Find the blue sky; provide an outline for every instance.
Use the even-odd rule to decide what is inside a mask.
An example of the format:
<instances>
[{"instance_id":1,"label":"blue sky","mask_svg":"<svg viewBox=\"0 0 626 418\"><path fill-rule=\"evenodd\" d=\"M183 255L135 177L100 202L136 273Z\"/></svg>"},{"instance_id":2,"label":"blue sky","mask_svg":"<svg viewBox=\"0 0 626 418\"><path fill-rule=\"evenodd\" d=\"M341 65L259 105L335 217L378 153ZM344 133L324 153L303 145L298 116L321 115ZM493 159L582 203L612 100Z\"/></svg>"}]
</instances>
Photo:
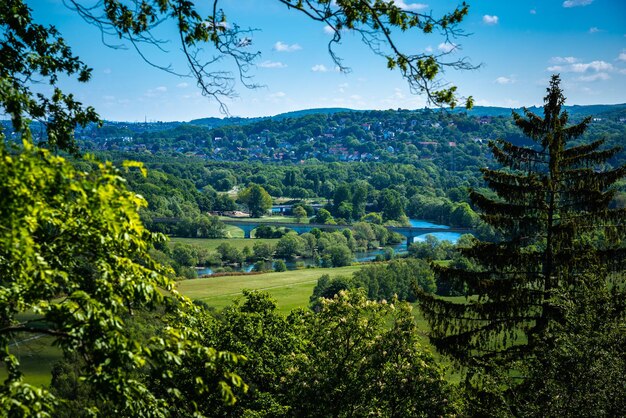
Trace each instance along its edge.
<instances>
[{"instance_id":1,"label":"blue sky","mask_svg":"<svg viewBox=\"0 0 626 418\"><path fill-rule=\"evenodd\" d=\"M470 36L454 40L460 46L453 54L468 58L481 68L473 71L445 73L442 79L457 85L461 94L474 96L477 105L516 107L540 104L551 73L561 73L568 104L626 103L626 0L542 0L526 1L468 0L471 12L461 26ZM232 116L266 116L299 109L323 107L345 107L359 109L421 108L426 105L425 97L412 95L401 75L387 69L385 60L369 51L356 36L348 35L336 50L352 71L347 74L337 72L327 52L327 43L330 37L322 24L312 22L272 0L222 0L222 6L228 18L243 27L259 28L252 38L252 48L261 52L254 75L261 88L252 90L237 85L239 97L227 102ZM217 104L201 96L192 79L178 77L149 66L133 50L111 49L103 44L98 29L88 25L64 6L62 0L26 0L39 23L54 24L81 58L94 69L92 81L85 85L69 81L64 84L84 103L94 106L103 118L110 120L189 120L202 117L221 116ZM440 36L417 33L403 35L399 42L408 50L419 52L446 48ZM186 68L177 45L173 42L166 45L167 53L145 52L156 62L184 72ZM398 4L439 14L452 9L458 3L449 1L395 0ZM164 27L159 34L162 38L175 39L172 30ZM197 0L199 7L209 4L208 0Z\"/></svg>"}]
</instances>

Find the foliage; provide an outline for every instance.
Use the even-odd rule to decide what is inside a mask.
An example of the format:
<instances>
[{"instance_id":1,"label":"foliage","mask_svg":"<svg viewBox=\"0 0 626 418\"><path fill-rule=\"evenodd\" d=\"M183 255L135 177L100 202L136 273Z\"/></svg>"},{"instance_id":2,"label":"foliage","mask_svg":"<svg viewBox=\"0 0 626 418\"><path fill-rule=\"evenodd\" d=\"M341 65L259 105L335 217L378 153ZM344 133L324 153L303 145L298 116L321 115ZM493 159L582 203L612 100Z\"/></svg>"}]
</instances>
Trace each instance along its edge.
<instances>
[{"instance_id":1,"label":"foliage","mask_svg":"<svg viewBox=\"0 0 626 418\"><path fill-rule=\"evenodd\" d=\"M303 219L307 217L307 211L301 206L297 206L293 208L293 213L297 220L297 222L302 222Z\"/></svg>"},{"instance_id":2,"label":"foliage","mask_svg":"<svg viewBox=\"0 0 626 418\"><path fill-rule=\"evenodd\" d=\"M214 415L293 417L349 416L447 416L459 412L457 397L430 353L418 343L418 332L409 306L403 303L383 304L367 301L361 292L347 294L342 292L334 299L325 301L318 313L295 310L287 316L279 314L275 303L266 293L246 291L244 300L226 308L216 316L214 326L207 328L206 344L225 350L242 352L249 360L237 366L236 372L251 384L247 394L242 394L234 407L225 407L208 397L200 408L216 407Z\"/></svg>"},{"instance_id":3,"label":"foliage","mask_svg":"<svg viewBox=\"0 0 626 418\"><path fill-rule=\"evenodd\" d=\"M391 300L394 296L403 301L415 302L419 290L429 293L435 293L436 287L433 272L426 261L408 258L406 259L397 259L385 264L378 264L365 267L359 271L354 273L353 278L355 286L364 288L369 299L374 300Z\"/></svg>"},{"instance_id":4,"label":"foliage","mask_svg":"<svg viewBox=\"0 0 626 418\"><path fill-rule=\"evenodd\" d=\"M338 243L338 244L333 245L325 248L321 255L323 258L327 257L330 261L332 267L341 267L350 265L352 261L353 257L353 253L347 245Z\"/></svg>"},{"instance_id":5,"label":"foliage","mask_svg":"<svg viewBox=\"0 0 626 418\"><path fill-rule=\"evenodd\" d=\"M222 242L216 249L220 256L222 261L229 263L240 264L244 261L244 257L241 251L236 247L226 242Z\"/></svg>"},{"instance_id":6,"label":"foliage","mask_svg":"<svg viewBox=\"0 0 626 418\"><path fill-rule=\"evenodd\" d=\"M275 247L271 244L266 242L255 242L253 246L253 251L254 257L258 260L262 260L267 261L272 259L275 251Z\"/></svg>"},{"instance_id":7,"label":"foliage","mask_svg":"<svg viewBox=\"0 0 626 418\"><path fill-rule=\"evenodd\" d=\"M238 201L246 205L250 213L251 217L261 217L271 208L272 204L271 196L267 193L263 187L254 184L241 191L238 195Z\"/></svg>"},{"instance_id":8,"label":"foliage","mask_svg":"<svg viewBox=\"0 0 626 418\"><path fill-rule=\"evenodd\" d=\"M534 142L534 146L518 146L502 140L491 145L494 155L504 168L499 170L483 169L483 176L495 194L487 195L472 190L469 197L482 211L482 219L496 229L503 238L500 242L476 242L460 252L475 263L470 270L454 268L438 268L443 279L465 283L472 303L458 303L425 295L421 297L421 305L432 329L431 340L438 350L471 367L470 381L476 388L491 380L498 389L498 381L512 369L532 369L519 386L511 388L504 396L515 405L533 399L534 407L563 411L576 404L586 407L579 414L603 415L605 396L601 394L597 404L585 403L587 391L596 399L607 383L604 378L586 382L586 392L575 391L567 382L593 376L577 366L566 370L568 359L580 359L574 348L576 341L591 349L590 342L598 337L595 331L605 329L612 336L625 318L623 271L626 210L608 208L615 193L614 184L626 174L626 167L603 169L602 163L617 153L617 149L602 150L602 140L583 145L568 145L585 131L590 121L588 117L579 124L568 126L569 115L561 110L564 100L558 76L553 76L546 94L543 119L527 110L524 117L513 113L517 126ZM599 370L611 367L606 361L623 356L623 350L606 352L595 348L585 363ZM597 328L587 321L602 311L601 321L609 325ZM505 370L499 374L489 372L499 365ZM539 385L546 385L546 392L534 393ZM554 403L553 397L569 400ZM605 334L600 340L613 338ZM611 380L610 387L620 383ZM519 389L518 398L512 397Z\"/></svg>"},{"instance_id":9,"label":"foliage","mask_svg":"<svg viewBox=\"0 0 626 418\"><path fill-rule=\"evenodd\" d=\"M419 344L417 330L410 305L394 300L381 303L368 301L362 291L340 292L332 299L322 299L319 313L308 312L302 319L303 324L302 345L308 348L295 355L292 366L287 371L286 384L289 397L295 401L292 405L292 415L312 417L388 416L393 417L416 416L442 416L453 415L459 412L456 397L430 353Z\"/></svg>"},{"instance_id":10,"label":"foliage","mask_svg":"<svg viewBox=\"0 0 626 418\"><path fill-rule=\"evenodd\" d=\"M288 233L281 238L276 245L275 256L281 258L288 259L292 259L298 256L303 254L304 250L304 243L302 239L295 233Z\"/></svg>"},{"instance_id":11,"label":"foliage","mask_svg":"<svg viewBox=\"0 0 626 418\"><path fill-rule=\"evenodd\" d=\"M278 272L282 272L287 271L287 267L284 261L282 260L276 260L274 263L274 271Z\"/></svg>"},{"instance_id":12,"label":"foliage","mask_svg":"<svg viewBox=\"0 0 626 418\"><path fill-rule=\"evenodd\" d=\"M14 128L26 140L31 141L30 118L38 120L45 125L46 137L41 139L49 148L66 150L73 153L79 153L73 133L76 125L86 126L89 122L98 122L98 116L92 107L83 108L81 103L75 100L73 95L63 93L58 84L60 76L76 77L79 82L87 82L91 76L91 70L74 54L55 27L45 27L34 22L30 11L22 0L7 0L0 3L0 25L2 29L0 40L0 50L3 58L0 62L0 109L10 117ZM51 86L52 94L48 97L38 92L28 80L39 80Z\"/></svg>"},{"instance_id":13,"label":"foliage","mask_svg":"<svg viewBox=\"0 0 626 418\"><path fill-rule=\"evenodd\" d=\"M201 345L198 333L191 325L196 310L188 300L178 295L164 269L151 259L148 252L152 243L160 239L142 227L137 210L146 203L140 197L126 190L119 172L108 163L99 163L93 172L79 171L63 159L24 142L22 151L9 152L3 145L0 149L0 277L0 343L4 353L1 360L8 373L0 391L0 409L10 416L51 416L58 402L48 390L25 383L17 357L11 353L10 343L24 336L49 335L66 356L79 356L84 362L80 377L95 390L97 398L111 405L116 416L166 416L170 406L182 399L169 371L190 357L210 367L220 363L222 372L212 387L200 381L196 390L218 390L226 401L235 402L231 387L243 387L242 381L228 370L229 365L238 360L238 356ZM162 332L144 341L136 339L127 327L134 311L161 309ZM173 389L157 393L152 391L137 376L140 372L159 376L165 386ZM22 320L20 314L33 311L35 317Z\"/></svg>"}]
</instances>

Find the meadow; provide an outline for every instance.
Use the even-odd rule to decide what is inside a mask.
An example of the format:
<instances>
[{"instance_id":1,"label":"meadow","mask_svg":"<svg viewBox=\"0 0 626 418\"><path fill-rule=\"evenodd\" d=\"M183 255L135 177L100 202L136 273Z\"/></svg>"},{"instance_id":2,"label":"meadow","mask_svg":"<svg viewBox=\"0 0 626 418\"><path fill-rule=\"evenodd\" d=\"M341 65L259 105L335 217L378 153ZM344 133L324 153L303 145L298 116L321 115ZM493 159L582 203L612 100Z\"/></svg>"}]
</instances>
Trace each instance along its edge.
<instances>
[{"instance_id":1,"label":"meadow","mask_svg":"<svg viewBox=\"0 0 626 418\"><path fill-rule=\"evenodd\" d=\"M324 268L306 269L282 272L275 272L252 275L212 277L181 281L176 285L180 293L194 300L200 300L217 309L225 307L242 294L243 289L268 291L277 301L279 310L285 314L293 309L307 306L314 287L319 277L326 273L333 277L342 275L349 276L362 267L358 265L338 268Z\"/></svg>"}]
</instances>

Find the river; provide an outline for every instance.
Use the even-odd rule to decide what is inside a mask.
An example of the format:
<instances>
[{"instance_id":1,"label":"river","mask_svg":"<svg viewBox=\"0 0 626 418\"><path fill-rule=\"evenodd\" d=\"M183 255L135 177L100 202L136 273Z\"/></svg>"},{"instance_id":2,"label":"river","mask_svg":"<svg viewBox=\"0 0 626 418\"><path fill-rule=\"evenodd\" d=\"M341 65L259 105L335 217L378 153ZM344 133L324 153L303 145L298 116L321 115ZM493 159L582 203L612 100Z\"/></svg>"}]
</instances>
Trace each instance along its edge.
<instances>
[{"instance_id":1,"label":"river","mask_svg":"<svg viewBox=\"0 0 626 418\"><path fill-rule=\"evenodd\" d=\"M450 228L449 226L436 224L424 220L414 219L409 219L411 226L423 228L440 228L442 232L428 234L417 236L414 242L419 242L425 240L426 235L432 235L441 241L446 240L455 244L462 234L455 232L446 232L445 230ZM376 249L363 252L356 252L354 261L359 262L370 261L376 258L377 255L384 254L384 249ZM298 268L309 266L315 266L315 261L312 259L301 259L294 261L286 261L287 270L294 270ZM402 243L391 246L396 254L406 253L407 250L406 241ZM253 271L254 264L244 263L238 271L247 272ZM213 274L213 269L208 267L197 270L198 275L208 275Z\"/></svg>"}]
</instances>

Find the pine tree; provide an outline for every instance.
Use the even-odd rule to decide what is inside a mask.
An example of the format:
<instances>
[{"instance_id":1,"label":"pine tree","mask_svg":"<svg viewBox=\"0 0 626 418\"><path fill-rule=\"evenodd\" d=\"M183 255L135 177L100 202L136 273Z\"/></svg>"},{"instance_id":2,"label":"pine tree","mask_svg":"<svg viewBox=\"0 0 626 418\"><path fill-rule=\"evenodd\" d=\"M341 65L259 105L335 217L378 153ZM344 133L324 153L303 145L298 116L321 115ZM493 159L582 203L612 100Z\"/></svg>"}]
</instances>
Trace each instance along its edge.
<instances>
[{"instance_id":1,"label":"pine tree","mask_svg":"<svg viewBox=\"0 0 626 418\"><path fill-rule=\"evenodd\" d=\"M602 139L585 145L571 143L584 133L592 118L587 118L575 125L568 125L568 113L562 109L565 100L558 75L553 75L544 100L543 119L524 108L524 116L513 113L514 122L533 142L532 146L515 145L503 140L492 142L490 148L501 169L482 169L485 182L494 193L470 191L471 201L482 211L481 218L498 231L502 239L498 242L475 241L471 247L461 250L463 255L473 260L476 266L472 271L452 268L437 268L441 279L466 285L468 299L463 303L425 295L421 295L421 307L431 327L431 340L435 347L469 369L491 370L499 364L506 370L516 369L528 359L536 359L538 350L559 345L558 330L575 329L563 325L580 317L570 307L580 310L585 300L593 300L597 311L598 299L592 295L606 295L601 303L612 304L610 317L598 319L618 323L624 320L624 273L626 225L626 209L610 208L616 184L626 173L626 167L610 168L606 163L619 149L602 149Z\"/></svg>"}]
</instances>

